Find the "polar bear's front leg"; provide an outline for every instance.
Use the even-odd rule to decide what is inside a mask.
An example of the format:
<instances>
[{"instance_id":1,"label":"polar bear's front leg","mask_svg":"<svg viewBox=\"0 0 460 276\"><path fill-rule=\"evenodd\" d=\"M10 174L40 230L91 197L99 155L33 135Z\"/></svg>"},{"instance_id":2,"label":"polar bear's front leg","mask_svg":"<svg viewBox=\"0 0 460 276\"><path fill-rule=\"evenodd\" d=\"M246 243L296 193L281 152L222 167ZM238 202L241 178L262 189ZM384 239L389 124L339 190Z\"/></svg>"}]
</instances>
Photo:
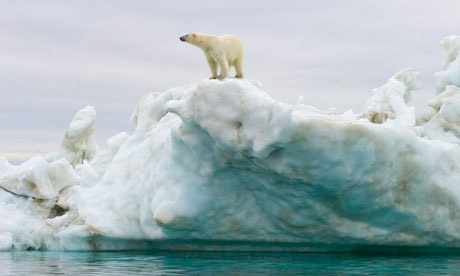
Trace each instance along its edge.
<instances>
[{"instance_id":1,"label":"polar bear's front leg","mask_svg":"<svg viewBox=\"0 0 460 276\"><path fill-rule=\"evenodd\" d=\"M228 73L229 69L228 63L225 57L221 57L217 59L217 63L219 64L220 70L220 76L219 74L218 79L222 80L223 79L227 77L228 77Z\"/></svg>"},{"instance_id":2,"label":"polar bear's front leg","mask_svg":"<svg viewBox=\"0 0 460 276\"><path fill-rule=\"evenodd\" d=\"M217 76L218 65L216 61L210 56L206 54L206 58L212 74L213 75L209 78L212 79L217 79L218 75Z\"/></svg>"},{"instance_id":3,"label":"polar bear's front leg","mask_svg":"<svg viewBox=\"0 0 460 276\"><path fill-rule=\"evenodd\" d=\"M241 78L245 77L243 75L243 69L242 58L236 60L234 65L236 73L235 77L237 78Z\"/></svg>"}]
</instances>

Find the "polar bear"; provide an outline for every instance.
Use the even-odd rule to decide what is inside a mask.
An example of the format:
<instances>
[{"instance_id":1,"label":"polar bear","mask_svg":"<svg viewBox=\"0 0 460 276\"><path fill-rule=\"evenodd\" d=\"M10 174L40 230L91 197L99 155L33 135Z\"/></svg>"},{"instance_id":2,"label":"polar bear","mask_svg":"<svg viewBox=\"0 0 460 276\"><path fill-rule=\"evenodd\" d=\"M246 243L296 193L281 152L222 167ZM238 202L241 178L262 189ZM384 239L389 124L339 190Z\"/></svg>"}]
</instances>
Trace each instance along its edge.
<instances>
[{"instance_id":1,"label":"polar bear","mask_svg":"<svg viewBox=\"0 0 460 276\"><path fill-rule=\"evenodd\" d=\"M228 34L220 36L211 35L200 33L192 33L180 37L181 41L189 43L198 47L204 51L208 64L212 73L211 79L221 79L228 77L229 69L231 66L235 66L236 78L243 78L243 48L241 42L237 37ZM217 74L218 65L220 68L220 73L218 76Z\"/></svg>"}]
</instances>

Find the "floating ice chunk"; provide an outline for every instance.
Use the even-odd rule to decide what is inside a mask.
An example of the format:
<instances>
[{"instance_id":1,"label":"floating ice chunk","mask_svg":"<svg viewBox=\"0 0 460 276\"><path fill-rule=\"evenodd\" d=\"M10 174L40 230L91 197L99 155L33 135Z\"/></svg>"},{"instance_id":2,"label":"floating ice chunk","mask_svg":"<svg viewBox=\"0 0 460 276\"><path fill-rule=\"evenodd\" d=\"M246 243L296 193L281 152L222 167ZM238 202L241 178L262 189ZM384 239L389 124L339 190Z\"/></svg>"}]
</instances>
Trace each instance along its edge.
<instances>
[{"instance_id":1,"label":"floating ice chunk","mask_svg":"<svg viewBox=\"0 0 460 276\"><path fill-rule=\"evenodd\" d=\"M150 248L218 250L351 250L357 247L370 245L460 247L460 145L460 87L449 83L430 103L433 112L419 119L416 128L413 108L408 106L411 91L420 87L419 74L409 69L403 69L377 90L369 101L365 113L355 114L351 110L339 116L333 109L324 111L303 104L289 105L275 100L262 90L260 82L244 79L206 80L198 83L171 89L163 93L152 93L142 98L131 117L136 127L134 133L120 133L109 139L107 149L99 152L93 138L95 113L93 108L87 107L76 114L66 133L62 147L45 158L36 157L18 166L13 166L0 157L0 248L88 250ZM443 42L449 50L446 65L450 81L460 76L450 66L456 66L458 47L457 38L451 37Z\"/></svg>"}]
</instances>

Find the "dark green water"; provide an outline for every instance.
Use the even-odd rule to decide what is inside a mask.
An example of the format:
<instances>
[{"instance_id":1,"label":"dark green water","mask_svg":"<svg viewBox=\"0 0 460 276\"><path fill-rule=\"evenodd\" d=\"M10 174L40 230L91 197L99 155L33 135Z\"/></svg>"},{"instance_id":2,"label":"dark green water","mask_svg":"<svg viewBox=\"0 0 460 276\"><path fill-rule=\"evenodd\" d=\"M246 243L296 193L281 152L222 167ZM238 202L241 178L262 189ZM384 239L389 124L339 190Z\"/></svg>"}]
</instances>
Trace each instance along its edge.
<instances>
[{"instance_id":1,"label":"dark green water","mask_svg":"<svg viewBox=\"0 0 460 276\"><path fill-rule=\"evenodd\" d=\"M193 252L52 252L28 252L0 252L0 275L166 275L383 275L455 275L460 274L460 256L444 255L433 256L417 255L393 256L389 255L339 254L267 253L254 253L232 252L219 253Z\"/></svg>"}]
</instances>

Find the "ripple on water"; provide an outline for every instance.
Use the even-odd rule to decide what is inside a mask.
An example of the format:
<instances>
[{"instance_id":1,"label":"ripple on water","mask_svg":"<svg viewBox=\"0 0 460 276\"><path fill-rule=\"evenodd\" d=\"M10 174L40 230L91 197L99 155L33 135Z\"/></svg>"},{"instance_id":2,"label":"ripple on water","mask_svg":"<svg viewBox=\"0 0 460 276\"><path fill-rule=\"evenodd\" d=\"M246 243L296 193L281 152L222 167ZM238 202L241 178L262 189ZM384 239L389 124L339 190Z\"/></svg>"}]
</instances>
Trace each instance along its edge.
<instances>
[{"instance_id":1,"label":"ripple on water","mask_svg":"<svg viewBox=\"0 0 460 276\"><path fill-rule=\"evenodd\" d=\"M0 252L0 275L126 275L270 275L306 275L310 274L321 275L372 275L383 272L395 275L411 275L454 274L460 271L460 256L445 255L433 256L416 255L412 256L373 256L358 254L318 254L284 253L206 252L33 252Z\"/></svg>"}]
</instances>

